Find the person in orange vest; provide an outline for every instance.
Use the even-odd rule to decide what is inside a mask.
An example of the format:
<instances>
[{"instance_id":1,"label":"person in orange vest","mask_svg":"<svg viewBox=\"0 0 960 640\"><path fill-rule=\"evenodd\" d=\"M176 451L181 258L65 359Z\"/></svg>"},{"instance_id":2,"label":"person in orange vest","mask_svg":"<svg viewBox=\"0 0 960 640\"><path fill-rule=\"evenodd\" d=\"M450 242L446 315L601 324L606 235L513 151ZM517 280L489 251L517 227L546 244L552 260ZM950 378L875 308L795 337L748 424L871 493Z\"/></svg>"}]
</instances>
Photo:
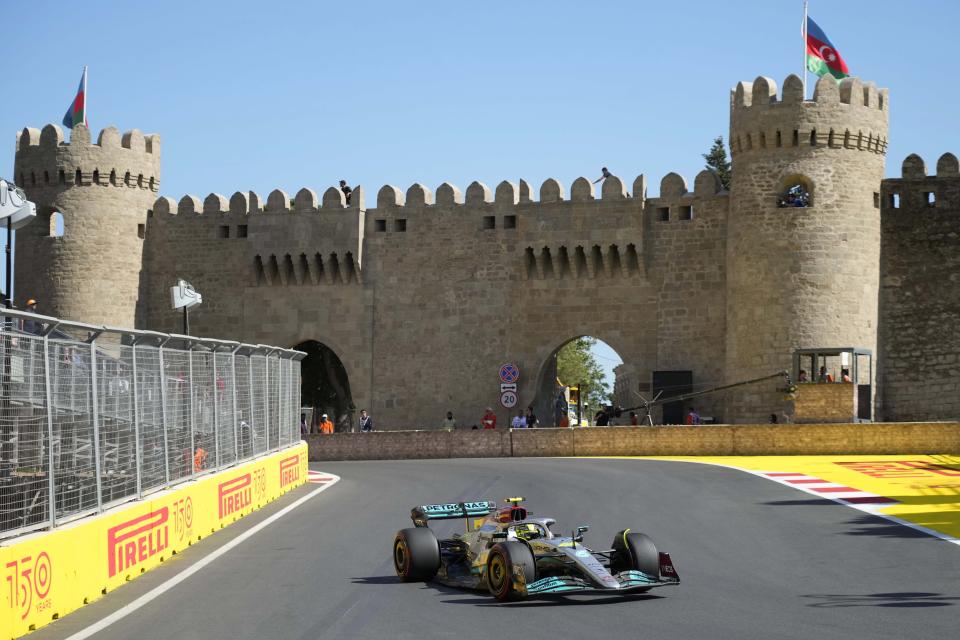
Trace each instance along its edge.
<instances>
[{"instance_id":1,"label":"person in orange vest","mask_svg":"<svg viewBox=\"0 0 960 640\"><path fill-rule=\"evenodd\" d=\"M329 418L327 414L322 414L322 420L320 426L320 434L334 434L334 424Z\"/></svg>"},{"instance_id":2,"label":"person in orange vest","mask_svg":"<svg viewBox=\"0 0 960 640\"><path fill-rule=\"evenodd\" d=\"M194 455L194 471L197 472L201 471L203 468L207 457L207 453L202 447L198 447Z\"/></svg>"}]
</instances>

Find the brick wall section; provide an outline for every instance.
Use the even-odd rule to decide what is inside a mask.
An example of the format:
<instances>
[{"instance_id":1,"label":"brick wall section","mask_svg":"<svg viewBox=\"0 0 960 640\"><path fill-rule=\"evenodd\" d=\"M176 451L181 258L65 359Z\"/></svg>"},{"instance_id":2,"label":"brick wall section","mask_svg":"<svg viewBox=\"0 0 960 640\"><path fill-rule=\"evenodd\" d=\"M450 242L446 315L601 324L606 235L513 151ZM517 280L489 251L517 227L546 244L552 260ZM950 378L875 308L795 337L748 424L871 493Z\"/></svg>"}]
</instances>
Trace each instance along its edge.
<instances>
[{"instance_id":1,"label":"brick wall section","mask_svg":"<svg viewBox=\"0 0 960 640\"><path fill-rule=\"evenodd\" d=\"M885 180L883 186L880 310L880 388L882 417L888 420L909 419L918 420L960 418L960 305L960 175L957 158L948 152L938 160L936 176L928 176L923 160L914 154L903 162L902 178ZM893 208L894 195L899 198L899 208ZM934 202L930 203L926 194L933 194Z\"/></svg>"},{"instance_id":2,"label":"brick wall section","mask_svg":"<svg viewBox=\"0 0 960 640\"><path fill-rule=\"evenodd\" d=\"M810 383L797 385L792 419L793 423L842 423L851 421L856 417L857 407L856 387L853 383L842 383L822 384Z\"/></svg>"},{"instance_id":3,"label":"brick wall section","mask_svg":"<svg viewBox=\"0 0 960 640\"><path fill-rule=\"evenodd\" d=\"M697 427L618 427L598 428L436 432L432 431L400 431L359 434L307 435L311 461L493 457L640 456L807 455L951 454L960 452L960 423L899 423L770 425L712 425Z\"/></svg>"}]
</instances>

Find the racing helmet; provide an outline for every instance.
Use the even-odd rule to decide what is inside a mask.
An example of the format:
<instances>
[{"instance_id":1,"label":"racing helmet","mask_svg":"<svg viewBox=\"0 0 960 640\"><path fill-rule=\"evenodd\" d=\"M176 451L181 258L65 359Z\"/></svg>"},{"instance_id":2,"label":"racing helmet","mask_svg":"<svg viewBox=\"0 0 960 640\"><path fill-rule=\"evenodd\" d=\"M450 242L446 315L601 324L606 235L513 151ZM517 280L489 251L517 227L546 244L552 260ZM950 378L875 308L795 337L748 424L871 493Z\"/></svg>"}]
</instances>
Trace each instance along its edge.
<instances>
[{"instance_id":1,"label":"racing helmet","mask_svg":"<svg viewBox=\"0 0 960 640\"><path fill-rule=\"evenodd\" d=\"M513 529L517 539L528 540L538 539L542 537L542 531L538 525L531 523L522 523L514 526Z\"/></svg>"}]
</instances>

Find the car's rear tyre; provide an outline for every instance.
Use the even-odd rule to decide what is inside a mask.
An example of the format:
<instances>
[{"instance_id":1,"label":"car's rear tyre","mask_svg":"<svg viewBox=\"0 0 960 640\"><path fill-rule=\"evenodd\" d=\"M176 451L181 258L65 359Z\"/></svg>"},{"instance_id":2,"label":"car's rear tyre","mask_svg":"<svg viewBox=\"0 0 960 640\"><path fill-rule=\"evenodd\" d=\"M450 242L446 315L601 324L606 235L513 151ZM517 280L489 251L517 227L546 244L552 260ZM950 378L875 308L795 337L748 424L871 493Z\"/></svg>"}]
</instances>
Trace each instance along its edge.
<instances>
[{"instance_id":1,"label":"car's rear tyre","mask_svg":"<svg viewBox=\"0 0 960 640\"><path fill-rule=\"evenodd\" d=\"M640 571L655 579L660 579L660 566L659 553L651 538L643 533L635 532L626 529L617 533L614 539L612 547L614 551L611 557L611 568L614 573L632 569Z\"/></svg>"},{"instance_id":2,"label":"car's rear tyre","mask_svg":"<svg viewBox=\"0 0 960 640\"><path fill-rule=\"evenodd\" d=\"M396 535L393 547L393 560L398 577L405 582L424 581L432 579L439 570L441 562L439 542L432 530L424 527L401 529Z\"/></svg>"},{"instance_id":3,"label":"car's rear tyre","mask_svg":"<svg viewBox=\"0 0 960 640\"><path fill-rule=\"evenodd\" d=\"M515 588L513 579L515 566L521 568L526 583L530 583L536 580L536 563L532 552L528 546L520 542L508 541L496 544L489 552L487 563L487 586L493 596L501 602L518 599L521 595Z\"/></svg>"}]
</instances>

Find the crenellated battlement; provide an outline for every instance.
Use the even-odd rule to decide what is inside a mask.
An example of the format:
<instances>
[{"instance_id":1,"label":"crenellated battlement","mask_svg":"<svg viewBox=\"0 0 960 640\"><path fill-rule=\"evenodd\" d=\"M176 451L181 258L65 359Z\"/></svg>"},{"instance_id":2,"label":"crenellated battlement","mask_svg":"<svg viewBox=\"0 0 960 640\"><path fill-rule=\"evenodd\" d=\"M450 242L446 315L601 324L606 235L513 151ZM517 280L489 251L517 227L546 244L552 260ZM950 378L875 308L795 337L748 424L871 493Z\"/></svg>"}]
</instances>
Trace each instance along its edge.
<instances>
[{"instance_id":1,"label":"crenellated battlement","mask_svg":"<svg viewBox=\"0 0 960 640\"><path fill-rule=\"evenodd\" d=\"M960 208L960 163L956 155L948 152L941 155L936 164L936 174L928 175L924 159L915 153L905 158L901 167L901 177L884 179L881 185L881 205L885 213L898 214L903 210L911 215L915 215L940 211L951 211L950 215L955 215Z\"/></svg>"},{"instance_id":2,"label":"crenellated battlement","mask_svg":"<svg viewBox=\"0 0 960 640\"><path fill-rule=\"evenodd\" d=\"M812 100L805 100L802 80L794 74L784 80L782 93L778 94L776 81L759 75L753 82L740 82L731 93L731 150L734 155L753 152L778 151L793 147L819 147L864 151L881 154L886 153L889 109L889 93L887 89L879 89L872 83L863 83L859 78L851 77L838 82L828 75L817 80Z\"/></svg>"},{"instance_id":3,"label":"crenellated battlement","mask_svg":"<svg viewBox=\"0 0 960 640\"><path fill-rule=\"evenodd\" d=\"M83 125L78 125L72 130L69 141L65 141L63 130L55 124L48 124L41 130L28 127L16 134L15 179L25 188L56 188L60 185L130 187L158 192L160 183L160 136L156 134L145 135L136 129L122 133L112 125L100 131L95 144L91 140L90 131Z\"/></svg>"}]
</instances>

